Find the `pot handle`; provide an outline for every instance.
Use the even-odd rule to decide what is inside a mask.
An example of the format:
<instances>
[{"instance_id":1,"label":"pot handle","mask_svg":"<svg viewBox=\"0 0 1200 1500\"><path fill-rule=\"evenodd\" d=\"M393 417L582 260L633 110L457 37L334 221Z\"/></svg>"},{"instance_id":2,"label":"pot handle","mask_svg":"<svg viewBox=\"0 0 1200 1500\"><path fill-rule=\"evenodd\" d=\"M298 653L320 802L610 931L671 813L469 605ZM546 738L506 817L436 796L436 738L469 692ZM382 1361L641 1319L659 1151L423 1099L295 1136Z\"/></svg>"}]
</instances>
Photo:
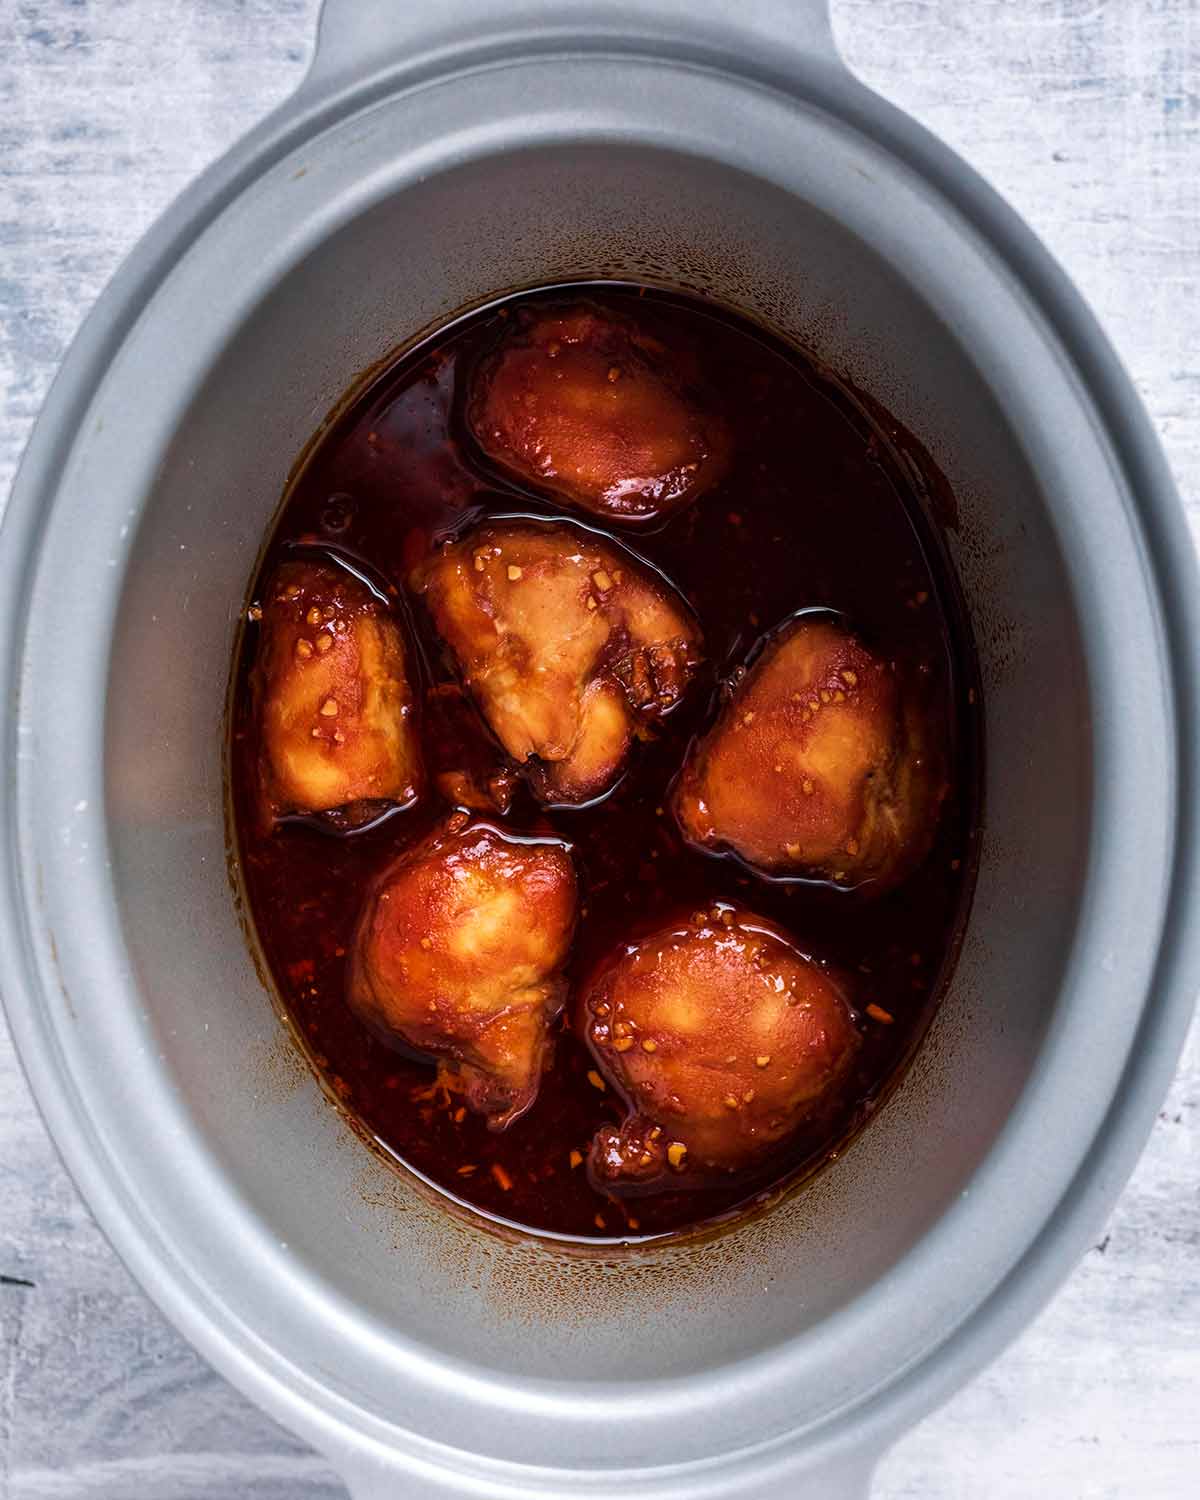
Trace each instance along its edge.
<instances>
[{"instance_id":1,"label":"pot handle","mask_svg":"<svg viewBox=\"0 0 1200 1500\"><path fill-rule=\"evenodd\" d=\"M335 1463L346 1482L351 1500L580 1500L584 1495L596 1500L628 1500L629 1494L651 1494L670 1500L783 1500L869 1500L872 1476L880 1454L873 1450L868 1457L856 1452L817 1465L781 1466L748 1481L731 1473L722 1478L690 1479L680 1475L657 1482L653 1489L639 1492L621 1484L609 1489L585 1481L583 1487L541 1483L531 1491L518 1480L490 1484L479 1475L463 1476L460 1483L440 1472L395 1469L387 1460L372 1462L359 1453Z\"/></svg>"},{"instance_id":2,"label":"pot handle","mask_svg":"<svg viewBox=\"0 0 1200 1500\"><path fill-rule=\"evenodd\" d=\"M396 65L419 75L425 66L445 69L455 51L476 60L510 51L548 51L561 41L602 49L606 41L639 42L641 51L688 49L718 58L736 55L743 66L754 61L775 70L787 59L817 61L842 66L834 44L828 0L423 0L324 0L319 21L316 56L307 82L317 87L347 82Z\"/></svg>"}]
</instances>

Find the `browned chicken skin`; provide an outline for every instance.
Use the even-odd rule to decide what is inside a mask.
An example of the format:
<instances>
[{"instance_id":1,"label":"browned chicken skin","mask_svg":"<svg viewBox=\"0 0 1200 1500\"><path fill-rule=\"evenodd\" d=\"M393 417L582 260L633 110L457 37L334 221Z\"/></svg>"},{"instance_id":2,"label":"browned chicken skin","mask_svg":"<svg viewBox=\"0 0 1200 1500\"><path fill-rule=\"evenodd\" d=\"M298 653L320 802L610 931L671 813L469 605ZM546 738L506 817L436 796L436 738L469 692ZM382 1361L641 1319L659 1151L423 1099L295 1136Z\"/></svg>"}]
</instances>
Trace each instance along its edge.
<instances>
[{"instance_id":1,"label":"browned chicken skin","mask_svg":"<svg viewBox=\"0 0 1200 1500\"><path fill-rule=\"evenodd\" d=\"M944 747L915 684L901 682L892 666L827 617L803 615L778 632L739 684L711 731L691 748L674 794L675 815L685 837L699 846L735 852L754 867L773 875L802 874L852 886L869 883L883 890L916 866L929 850L945 789Z\"/></svg>"},{"instance_id":2,"label":"browned chicken skin","mask_svg":"<svg viewBox=\"0 0 1200 1500\"><path fill-rule=\"evenodd\" d=\"M348 999L355 1013L382 1038L438 1060L440 1081L464 1093L467 1104L499 1131L531 1106L550 1055L549 1024L562 1008L567 990L560 972L568 954L576 915L576 881L571 857L560 842L512 838L459 812L439 832L392 864L372 886L354 941Z\"/></svg>"},{"instance_id":3,"label":"browned chicken skin","mask_svg":"<svg viewBox=\"0 0 1200 1500\"><path fill-rule=\"evenodd\" d=\"M589 1156L589 1172L601 1191L645 1192L698 1184L752 1165L804 1123L839 1080L859 1044L850 1009L836 982L767 920L722 904L625 946L591 981L580 1002L580 1025L601 1070L622 1096L629 1112L620 1127L605 1126L596 1134Z\"/></svg>"},{"instance_id":4,"label":"browned chicken skin","mask_svg":"<svg viewBox=\"0 0 1200 1500\"><path fill-rule=\"evenodd\" d=\"M455 655L465 683L500 743L522 770L536 796L547 803L579 804L604 794L620 776L633 735L647 722L670 711L679 701L700 658L698 626L687 607L664 580L617 545L571 525L515 521L485 525L443 548L416 571L412 585L424 596L438 630Z\"/></svg>"},{"instance_id":5,"label":"browned chicken skin","mask_svg":"<svg viewBox=\"0 0 1200 1500\"><path fill-rule=\"evenodd\" d=\"M688 351L667 349L627 317L580 305L556 311L517 315L512 331L475 374L467 407L468 422L479 445L495 463L536 488L609 519L646 522L689 504L722 477L728 465L730 440L726 425L696 381L686 379L693 360Z\"/></svg>"},{"instance_id":6,"label":"browned chicken skin","mask_svg":"<svg viewBox=\"0 0 1200 1500\"><path fill-rule=\"evenodd\" d=\"M263 596L261 625L253 685L261 735L262 783L270 817L292 812L323 813L352 808L367 813L384 803L408 804L417 796L421 781L421 758L414 724L404 642L396 620L362 582L332 564L301 561L285 563L277 570Z\"/></svg>"}]
</instances>

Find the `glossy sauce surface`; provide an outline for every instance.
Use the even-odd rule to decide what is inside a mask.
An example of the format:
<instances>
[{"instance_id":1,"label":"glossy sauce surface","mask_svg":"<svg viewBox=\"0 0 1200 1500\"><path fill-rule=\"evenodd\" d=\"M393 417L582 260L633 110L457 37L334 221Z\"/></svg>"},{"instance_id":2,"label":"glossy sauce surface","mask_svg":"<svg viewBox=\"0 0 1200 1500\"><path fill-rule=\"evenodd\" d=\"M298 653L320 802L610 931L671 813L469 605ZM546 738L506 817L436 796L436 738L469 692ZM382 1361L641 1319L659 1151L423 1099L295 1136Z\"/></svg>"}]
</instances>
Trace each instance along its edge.
<instances>
[{"instance_id":1,"label":"glossy sauce surface","mask_svg":"<svg viewBox=\"0 0 1200 1500\"><path fill-rule=\"evenodd\" d=\"M955 956L973 879L977 699L970 641L931 513L946 497L944 481L918 445L881 411L750 326L696 302L634 288L590 286L531 294L552 303L579 301L631 310L641 322L700 342L732 436L732 465L717 487L658 527L606 527L549 504L493 471L472 444L462 417L469 374L503 334L515 303L498 303L464 319L379 373L318 440L289 492L251 597L284 557L318 553L352 566L390 599L416 641L418 722L432 773L475 759L486 770L498 756L458 688L452 663L404 581L437 540L493 515L557 516L600 527L667 575L701 619L707 661L687 698L635 749L627 773L611 794L586 808L543 809L519 780L507 816L489 820L518 834L554 835L571 844L580 874L582 911L567 978L577 982L614 946L693 909L734 901L776 922L844 979L863 1037L849 1081L825 1111L757 1169L717 1186L619 1200L594 1190L581 1163L597 1127L621 1117L619 1100L590 1082L591 1054L571 1029L571 1005L554 1027L555 1055L532 1109L501 1134L436 1087L432 1065L389 1048L346 1008L347 954L369 880L448 815L449 805L432 786L418 803L363 830L338 833L317 819L291 818L272 829L256 814L257 754L249 680L256 644L253 608L236 674L232 731L232 793L242 880L260 944L298 1036L339 1101L382 1149L461 1202L509 1223L580 1239L634 1239L678 1231L743 1211L811 1172L869 1118L919 1043ZM691 738L711 723L725 681L767 633L800 610L835 610L875 649L921 674L944 710L952 781L929 858L895 889L874 899L801 880L770 880L684 845L669 814L668 792Z\"/></svg>"}]
</instances>

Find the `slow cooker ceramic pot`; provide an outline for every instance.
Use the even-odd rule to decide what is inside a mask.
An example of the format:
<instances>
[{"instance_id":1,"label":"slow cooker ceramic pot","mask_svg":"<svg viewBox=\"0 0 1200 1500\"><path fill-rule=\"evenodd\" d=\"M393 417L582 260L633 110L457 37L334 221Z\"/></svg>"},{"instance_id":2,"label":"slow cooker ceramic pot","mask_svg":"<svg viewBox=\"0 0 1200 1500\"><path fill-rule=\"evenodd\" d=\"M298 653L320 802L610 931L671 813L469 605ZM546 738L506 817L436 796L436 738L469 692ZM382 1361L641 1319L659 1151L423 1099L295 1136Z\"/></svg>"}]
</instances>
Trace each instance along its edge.
<instances>
[{"instance_id":1,"label":"slow cooker ceramic pot","mask_svg":"<svg viewBox=\"0 0 1200 1500\"><path fill-rule=\"evenodd\" d=\"M97 1218L149 1293L218 1370L339 1464L355 1497L748 1497L864 1495L881 1448L994 1354L1051 1293L1111 1204L1138 1154L1174 1065L1197 986L1197 576L1168 473L1131 386L1079 298L1026 229L960 161L846 73L820 0L448 1L421 7L327 0L314 67L300 91L179 200L121 270L70 352L31 442L3 530L3 659L7 696L3 890L4 992L14 1036L50 1130ZM949 543L967 597L986 689L985 821L977 894L958 970L918 1061L872 1125L810 1186L761 1218L708 1241L601 1259L522 1237L505 1240L449 1216L366 1150L295 1057L246 938L227 858L224 719L230 660L256 557L292 464L341 392L396 345L502 290L596 276L634 278L703 292L797 341L880 399L932 450L960 500Z\"/></svg>"}]
</instances>

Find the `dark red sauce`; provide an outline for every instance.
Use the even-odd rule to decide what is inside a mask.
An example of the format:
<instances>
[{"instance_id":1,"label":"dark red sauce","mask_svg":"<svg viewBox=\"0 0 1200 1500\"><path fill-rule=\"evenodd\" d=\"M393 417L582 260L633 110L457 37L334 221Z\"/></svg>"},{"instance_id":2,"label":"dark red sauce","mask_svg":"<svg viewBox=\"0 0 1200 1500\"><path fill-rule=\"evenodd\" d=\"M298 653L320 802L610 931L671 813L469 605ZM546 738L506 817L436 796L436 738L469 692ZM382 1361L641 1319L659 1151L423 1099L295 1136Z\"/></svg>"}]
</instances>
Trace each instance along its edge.
<instances>
[{"instance_id":1,"label":"dark red sauce","mask_svg":"<svg viewBox=\"0 0 1200 1500\"><path fill-rule=\"evenodd\" d=\"M556 1026L556 1056L532 1109L501 1135L433 1088L434 1067L391 1050L358 1022L345 1005L346 956L368 879L447 814L435 791L365 831L343 834L301 818L266 832L252 810L256 748L247 687L257 634L249 623L234 681L232 784L238 855L249 909L278 992L311 1059L345 1108L385 1152L468 1206L523 1227L583 1239L633 1239L677 1231L741 1212L814 1171L867 1119L900 1075L924 1033L955 958L973 879L978 768L977 685L968 629L933 515L945 502L945 481L913 438L847 387L749 324L697 301L619 285L571 288L569 296L636 308L638 317L700 334L734 438L735 463L718 487L657 529L614 529L619 539L663 571L692 603L703 625L709 666L685 702L634 755L626 778L598 806L543 811L519 782L504 825L516 832L555 833L572 843L581 873L583 912L571 973L578 976L615 942L686 910L731 899L783 924L803 947L848 974L864 1037L849 1085L830 1112L758 1169L721 1186L618 1201L595 1192L572 1152L584 1157L597 1126L620 1115L619 1102L587 1081L593 1061L565 1015ZM691 736L712 720L718 682L781 620L802 608L836 609L888 656L921 665L942 690L953 744L954 779L929 859L894 891L873 900L811 882L776 882L684 847L667 810L667 792ZM452 664L402 580L435 540L489 514L559 515L562 511L498 478L477 455L461 421L465 384L474 363L503 330L512 299L477 311L410 351L369 382L322 434L290 488L261 566L264 577L290 549L316 546L355 564L384 586L413 631L420 661L423 732L431 766L462 766L464 736L485 765L494 761L474 713L458 696ZM562 299L563 288L529 295Z\"/></svg>"}]
</instances>

